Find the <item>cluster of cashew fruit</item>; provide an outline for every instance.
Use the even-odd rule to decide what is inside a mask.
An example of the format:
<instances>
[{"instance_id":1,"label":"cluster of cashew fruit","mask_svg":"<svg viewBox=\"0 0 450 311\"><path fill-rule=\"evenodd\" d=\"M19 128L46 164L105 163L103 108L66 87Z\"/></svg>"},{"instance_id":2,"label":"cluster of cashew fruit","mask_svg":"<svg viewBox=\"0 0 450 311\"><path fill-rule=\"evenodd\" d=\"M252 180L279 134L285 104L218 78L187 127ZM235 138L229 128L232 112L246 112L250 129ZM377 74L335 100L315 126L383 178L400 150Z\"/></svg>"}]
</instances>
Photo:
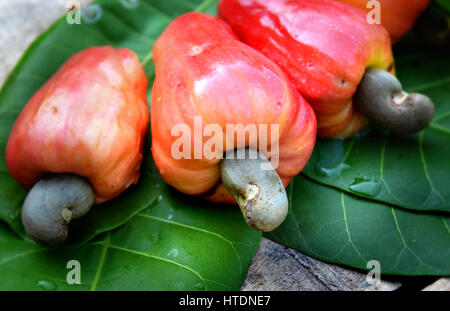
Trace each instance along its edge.
<instances>
[{"instance_id":1,"label":"cluster of cashew fruit","mask_svg":"<svg viewBox=\"0 0 450 311\"><path fill-rule=\"evenodd\" d=\"M216 202L238 204L247 223L256 230L272 231L283 222L288 212L288 201L285 189L292 178L301 172L313 151L316 135L327 137L350 137L371 122L392 132L403 134L420 131L430 123L433 115L433 105L428 97L418 94L406 94L394 74L394 63L389 35L381 25L368 25L364 11L330 0L221 0L218 9L220 18L200 13L190 13L180 16L171 23L155 43L153 50L156 77L152 88L151 109L152 155L161 176L167 183L182 192ZM26 231L31 238L42 244L55 245L63 243L67 236L70 220L85 215L94 203L102 203L117 196L138 180L143 154L143 143L149 120L146 97L147 79L135 54L131 50L106 47L94 47L73 55L28 102L15 123L7 145L6 158L10 172L21 185L30 191L23 204L22 219ZM215 153L223 157L199 158L193 156L179 159L173 156L173 145L178 138L172 135L172 129L179 123L193 129L198 115L202 118L204 126L216 123L224 133L227 124L258 125L278 125L279 135L276 140L266 139L270 144L262 151L258 147L262 139L259 135L215 146ZM189 142L194 146L196 140L205 145L210 137L191 135ZM276 167L271 167L274 156L278 159ZM248 156L255 150L257 157ZM262 170L263 164L272 168ZM245 158L236 157L240 152Z\"/></svg>"}]
</instances>

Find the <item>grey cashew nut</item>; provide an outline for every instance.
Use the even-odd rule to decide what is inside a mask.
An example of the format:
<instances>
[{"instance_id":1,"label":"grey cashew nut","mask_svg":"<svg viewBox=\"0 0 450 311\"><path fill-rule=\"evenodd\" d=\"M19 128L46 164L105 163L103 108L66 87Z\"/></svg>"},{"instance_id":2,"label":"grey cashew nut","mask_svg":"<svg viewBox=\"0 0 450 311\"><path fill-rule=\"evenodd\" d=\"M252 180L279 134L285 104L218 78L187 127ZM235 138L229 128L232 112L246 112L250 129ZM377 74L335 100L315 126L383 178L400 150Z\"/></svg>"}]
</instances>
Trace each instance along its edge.
<instances>
[{"instance_id":1,"label":"grey cashew nut","mask_svg":"<svg viewBox=\"0 0 450 311\"><path fill-rule=\"evenodd\" d=\"M409 94L404 92L401 84L396 77L388 72L382 70L368 69L363 78L354 97L355 103L359 111L372 122L381 127L398 134L410 134L420 131L425 128L431 123L434 113L434 107L432 101L425 95L414 93Z\"/></svg>"},{"instance_id":2,"label":"grey cashew nut","mask_svg":"<svg viewBox=\"0 0 450 311\"><path fill-rule=\"evenodd\" d=\"M257 159L251 159L249 149L239 149L230 151L234 157L231 158L229 152L221 164L221 175L222 181L225 187L234 198L238 204L248 225L257 230L266 232L276 229L286 218L288 211L288 200L284 186L280 178L266 157L260 153L253 150L257 156ZM244 154L245 150L245 159L238 159L239 150ZM262 163L265 168L269 167L272 169L262 169Z\"/></svg>"},{"instance_id":3,"label":"grey cashew nut","mask_svg":"<svg viewBox=\"0 0 450 311\"><path fill-rule=\"evenodd\" d=\"M78 176L70 174L57 174L45 177L35 184L28 194L23 204L21 217L25 230L29 237L38 243L51 246L55 246L64 242L68 236L70 220L84 216L90 209L94 202L94 192L91 185L84 179Z\"/></svg>"}]
</instances>

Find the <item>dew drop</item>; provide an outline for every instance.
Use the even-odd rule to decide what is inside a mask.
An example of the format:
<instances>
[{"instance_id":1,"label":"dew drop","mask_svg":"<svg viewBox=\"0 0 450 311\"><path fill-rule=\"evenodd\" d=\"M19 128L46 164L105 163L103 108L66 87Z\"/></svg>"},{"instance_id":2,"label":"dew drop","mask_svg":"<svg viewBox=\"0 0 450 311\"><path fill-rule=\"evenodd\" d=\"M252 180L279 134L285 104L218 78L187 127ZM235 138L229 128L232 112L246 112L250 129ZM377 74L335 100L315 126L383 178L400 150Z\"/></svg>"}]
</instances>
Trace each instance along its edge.
<instances>
[{"instance_id":1,"label":"dew drop","mask_svg":"<svg viewBox=\"0 0 450 311\"><path fill-rule=\"evenodd\" d=\"M369 180L361 178L355 178L354 182L353 183L350 187L351 190L355 193L365 195L372 197L374 197L379 194L382 188L381 183L378 181L374 179Z\"/></svg>"},{"instance_id":2,"label":"dew drop","mask_svg":"<svg viewBox=\"0 0 450 311\"><path fill-rule=\"evenodd\" d=\"M92 4L82 10L82 17L84 22L88 24L92 24L98 21L99 21L102 16L102 8L97 4Z\"/></svg>"},{"instance_id":3,"label":"dew drop","mask_svg":"<svg viewBox=\"0 0 450 311\"><path fill-rule=\"evenodd\" d=\"M157 201L162 201L163 200L163 196L162 195L158 195L157 199L159 200Z\"/></svg>"},{"instance_id":4,"label":"dew drop","mask_svg":"<svg viewBox=\"0 0 450 311\"><path fill-rule=\"evenodd\" d=\"M316 165L316 170L318 174L323 175L330 177L332 177L339 176L342 172L344 170L350 167L348 164L342 163L341 163L334 167L330 168L325 167L321 165L318 163L317 167Z\"/></svg>"},{"instance_id":5,"label":"dew drop","mask_svg":"<svg viewBox=\"0 0 450 311\"><path fill-rule=\"evenodd\" d=\"M172 251L171 249L167 255L168 258L174 258L178 256L179 252L179 250L177 249L172 249Z\"/></svg>"},{"instance_id":6,"label":"dew drop","mask_svg":"<svg viewBox=\"0 0 450 311\"><path fill-rule=\"evenodd\" d=\"M345 153L346 149L342 140L333 139L325 141L321 144L319 151L318 149L319 155L318 160L315 169L317 174L319 175L331 177L339 176L344 170L349 168L351 165L344 163L345 157Z\"/></svg>"},{"instance_id":7,"label":"dew drop","mask_svg":"<svg viewBox=\"0 0 450 311\"><path fill-rule=\"evenodd\" d=\"M130 9L135 9L139 4L139 0L121 0L120 2L125 8Z\"/></svg>"},{"instance_id":8,"label":"dew drop","mask_svg":"<svg viewBox=\"0 0 450 311\"><path fill-rule=\"evenodd\" d=\"M150 250L154 245L158 243L159 239L159 234L155 232L155 233L146 234L142 234L142 235L136 237L133 242L133 245L135 245L139 248L145 250Z\"/></svg>"},{"instance_id":9,"label":"dew drop","mask_svg":"<svg viewBox=\"0 0 450 311\"><path fill-rule=\"evenodd\" d=\"M170 213L167 217L168 220L171 220L173 217L172 213L171 215Z\"/></svg>"},{"instance_id":10,"label":"dew drop","mask_svg":"<svg viewBox=\"0 0 450 311\"><path fill-rule=\"evenodd\" d=\"M51 291L56 289L57 288L56 284L53 283L49 281L43 280L39 280L37 283L37 285L41 288L45 290Z\"/></svg>"}]
</instances>

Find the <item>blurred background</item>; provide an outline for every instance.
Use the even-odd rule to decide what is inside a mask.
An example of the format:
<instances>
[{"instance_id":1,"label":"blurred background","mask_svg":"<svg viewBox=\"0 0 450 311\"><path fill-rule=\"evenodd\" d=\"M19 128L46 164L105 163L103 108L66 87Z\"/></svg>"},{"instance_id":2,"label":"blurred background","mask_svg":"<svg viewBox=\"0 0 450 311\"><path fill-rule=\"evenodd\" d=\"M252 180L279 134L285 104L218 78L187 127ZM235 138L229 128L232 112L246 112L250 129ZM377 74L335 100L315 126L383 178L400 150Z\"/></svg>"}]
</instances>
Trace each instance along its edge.
<instances>
[{"instance_id":1,"label":"blurred background","mask_svg":"<svg viewBox=\"0 0 450 311\"><path fill-rule=\"evenodd\" d=\"M57 19L68 12L69 0L1 0L0 6L0 86L3 84L8 74L12 69L28 46L39 34L45 30ZM93 0L78 0L82 7L87 5Z\"/></svg>"}]
</instances>

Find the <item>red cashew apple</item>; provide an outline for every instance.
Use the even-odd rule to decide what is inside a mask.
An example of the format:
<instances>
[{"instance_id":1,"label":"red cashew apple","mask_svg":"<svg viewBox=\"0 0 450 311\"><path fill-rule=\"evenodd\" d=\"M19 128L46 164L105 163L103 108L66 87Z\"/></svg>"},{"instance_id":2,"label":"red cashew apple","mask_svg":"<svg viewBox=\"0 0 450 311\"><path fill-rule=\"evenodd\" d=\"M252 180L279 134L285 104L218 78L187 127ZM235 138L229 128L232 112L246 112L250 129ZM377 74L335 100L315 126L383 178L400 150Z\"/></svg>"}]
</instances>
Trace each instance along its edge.
<instances>
[{"instance_id":1,"label":"red cashew apple","mask_svg":"<svg viewBox=\"0 0 450 311\"><path fill-rule=\"evenodd\" d=\"M147 79L143 69L135 53L128 49L116 49L106 46L88 48L70 57L50 79L35 93L22 110L11 131L6 150L6 160L8 168L13 177L26 189L32 188L25 201L22 213L22 219L28 234L39 242L46 244L59 244L67 237L67 225L71 218L78 217L75 206L81 200L89 206L94 202L100 203L114 198L139 179L141 162L143 157L143 143L149 120L146 98ZM63 223L65 228L53 227L47 222ZM44 211L53 204L57 204L51 211ZM89 199L79 198L87 195ZM34 224L40 228L33 229ZM42 204L35 201L43 200ZM59 188L63 193L57 193ZM33 223L39 221L38 225Z\"/></svg>"},{"instance_id":2,"label":"red cashew apple","mask_svg":"<svg viewBox=\"0 0 450 311\"><path fill-rule=\"evenodd\" d=\"M151 111L152 153L158 170L165 181L183 193L199 196L215 202L238 203L249 225L258 230L265 231L272 230L282 222L287 211L287 201L283 185L287 186L292 178L302 170L311 155L316 135L316 121L314 113L310 106L292 87L287 77L277 65L255 50L239 41L228 25L212 15L197 13L188 13L177 18L169 25L154 45L153 52L156 74L152 92ZM220 158L224 153L247 148L246 153L261 140L260 131L257 137L247 135L243 141L226 142L235 137L226 131L227 124L260 125L277 125L279 129L279 139L268 138L268 152L276 142L280 151L276 154L269 154L259 149L259 161L234 161ZM223 144L215 145L215 154L220 156L211 159L195 156L194 152L196 139L205 147L213 134L202 135L206 127L212 124L219 126L217 134L223 134ZM172 149L179 137L171 132L177 124L185 124L193 132L188 141L191 148L190 158L175 159ZM266 162L268 157L279 157L279 164L276 170L261 171L255 163ZM196 118L202 121L199 134L195 129ZM276 199L284 202L275 206ZM284 193L284 199L278 198L280 193Z\"/></svg>"},{"instance_id":3,"label":"red cashew apple","mask_svg":"<svg viewBox=\"0 0 450 311\"><path fill-rule=\"evenodd\" d=\"M402 134L416 132L427 126L431 120L434 112L432 103L427 97L419 94L408 94L403 91L400 83L394 76L394 62L389 35L382 26L367 23L366 13L353 7L330 0L221 0L218 7L219 14L232 28L241 40L264 54L280 66L287 74L296 88L315 110L318 122L318 135L326 137L349 137L363 128L370 121L388 130Z\"/></svg>"},{"instance_id":4,"label":"red cashew apple","mask_svg":"<svg viewBox=\"0 0 450 311\"><path fill-rule=\"evenodd\" d=\"M381 23L389 33L392 43L397 43L412 27L414 23L421 13L426 9L429 4L430 0L377 0L379 7L380 19ZM334 0L336 1L356 7L369 13L375 9L377 9L376 6L368 5L369 0Z\"/></svg>"}]
</instances>

